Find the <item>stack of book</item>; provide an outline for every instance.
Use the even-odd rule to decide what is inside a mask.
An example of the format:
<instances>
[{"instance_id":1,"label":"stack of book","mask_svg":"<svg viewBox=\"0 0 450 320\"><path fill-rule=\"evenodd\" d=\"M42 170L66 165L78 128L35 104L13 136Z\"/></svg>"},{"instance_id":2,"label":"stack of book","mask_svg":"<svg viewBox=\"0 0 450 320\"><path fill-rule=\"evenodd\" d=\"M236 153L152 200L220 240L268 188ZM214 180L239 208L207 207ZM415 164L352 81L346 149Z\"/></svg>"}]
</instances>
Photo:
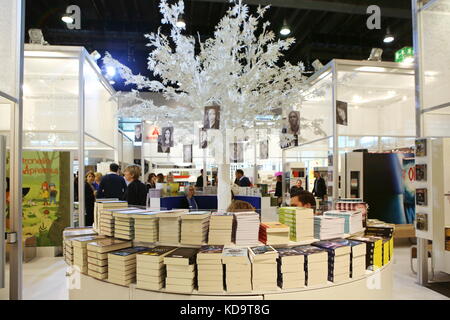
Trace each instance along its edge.
<instances>
[{"instance_id":1,"label":"stack of book","mask_svg":"<svg viewBox=\"0 0 450 320\"><path fill-rule=\"evenodd\" d=\"M328 255L327 251L318 247L309 245L299 246L292 248L296 250L301 254L304 255L305 267L304 266L305 273L305 277L307 286L311 286L327 284L328 278Z\"/></svg>"},{"instance_id":2,"label":"stack of book","mask_svg":"<svg viewBox=\"0 0 450 320\"><path fill-rule=\"evenodd\" d=\"M136 281L136 256L138 253L147 251L150 248L146 247L133 247L125 249L108 253L108 281L120 285L127 285Z\"/></svg>"},{"instance_id":3,"label":"stack of book","mask_svg":"<svg viewBox=\"0 0 450 320\"><path fill-rule=\"evenodd\" d=\"M361 211L362 215L363 223L363 227L366 227L367 219L368 207L367 203L363 202L362 199L358 199L354 198L356 199L340 199L340 200L336 202L335 209L338 210L346 210L357 211Z\"/></svg>"},{"instance_id":4,"label":"stack of book","mask_svg":"<svg viewBox=\"0 0 450 320\"><path fill-rule=\"evenodd\" d=\"M332 216L337 217L344 218L344 233L347 234L353 234L364 231L363 223L362 212L358 211L333 210L332 210L331 211L327 211L322 215L327 216Z\"/></svg>"},{"instance_id":5,"label":"stack of book","mask_svg":"<svg viewBox=\"0 0 450 320\"><path fill-rule=\"evenodd\" d=\"M379 237L372 236L356 237L357 236L348 238L349 240L353 240L366 243L366 269L371 269L373 270L382 267L383 263L382 249L383 243L382 244L383 238Z\"/></svg>"},{"instance_id":6,"label":"stack of book","mask_svg":"<svg viewBox=\"0 0 450 320\"><path fill-rule=\"evenodd\" d=\"M233 220L233 213L226 213L224 214L212 214L210 218L209 231L208 240L208 244L213 245L227 245L231 244L232 240Z\"/></svg>"},{"instance_id":7,"label":"stack of book","mask_svg":"<svg viewBox=\"0 0 450 320\"><path fill-rule=\"evenodd\" d=\"M298 242L308 240L313 240L314 236L314 213L313 209L298 207L282 207L278 209L279 217L279 222L286 225L290 227L290 240Z\"/></svg>"},{"instance_id":8,"label":"stack of book","mask_svg":"<svg viewBox=\"0 0 450 320\"><path fill-rule=\"evenodd\" d=\"M97 232L91 227L66 227L63 232L63 255L65 262L69 265L73 265L73 248L71 240L78 237L90 236L97 235Z\"/></svg>"},{"instance_id":9,"label":"stack of book","mask_svg":"<svg viewBox=\"0 0 450 320\"><path fill-rule=\"evenodd\" d=\"M157 214L157 216L159 219L159 243L170 244L177 244L180 242L181 228L181 216L188 212L188 210L173 210L171 211L162 211Z\"/></svg>"},{"instance_id":10,"label":"stack of book","mask_svg":"<svg viewBox=\"0 0 450 320\"><path fill-rule=\"evenodd\" d=\"M348 280L350 277L351 249L351 247L341 242L330 240L332 241L319 241L311 244L324 249L328 252L328 280L331 282L337 283Z\"/></svg>"},{"instance_id":11,"label":"stack of book","mask_svg":"<svg viewBox=\"0 0 450 320\"><path fill-rule=\"evenodd\" d=\"M353 278L357 278L365 275L366 271L366 243L358 241L347 239L334 239L333 241L337 243L351 247L350 276Z\"/></svg>"},{"instance_id":12,"label":"stack of book","mask_svg":"<svg viewBox=\"0 0 450 320\"><path fill-rule=\"evenodd\" d=\"M166 266L166 290L181 293L191 293L195 287L196 279L196 268L195 262L198 249L194 248L178 248L164 257L164 263Z\"/></svg>"},{"instance_id":13,"label":"stack of book","mask_svg":"<svg viewBox=\"0 0 450 320\"><path fill-rule=\"evenodd\" d=\"M81 273L88 273L88 261L87 248L87 244L98 239L106 238L103 236L86 236L84 237L78 237L71 240L71 244L73 248L73 265L78 268Z\"/></svg>"},{"instance_id":14,"label":"stack of book","mask_svg":"<svg viewBox=\"0 0 450 320\"><path fill-rule=\"evenodd\" d=\"M185 214L181 217L181 243L191 245L201 245L207 243L208 231L209 225L210 213L206 211L198 211L194 212L190 212Z\"/></svg>"},{"instance_id":15,"label":"stack of book","mask_svg":"<svg viewBox=\"0 0 450 320\"><path fill-rule=\"evenodd\" d=\"M116 209L104 209L100 211L100 228L101 234L103 234L109 236L114 236L115 224L114 213L125 211L136 210L140 210L136 208L118 208L120 209L114 208Z\"/></svg>"},{"instance_id":16,"label":"stack of book","mask_svg":"<svg viewBox=\"0 0 450 320\"><path fill-rule=\"evenodd\" d=\"M207 245L201 247L197 254L197 271L198 291L207 293L210 292L223 292L224 288L224 276L222 260L222 256L224 245Z\"/></svg>"},{"instance_id":17,"label":"stack of book","mask_svg":"<svg viewBox=\"0 0 450 320\"><path fill-rule=\"evenodd\" d=\"M305 286L305 280L306 276L305 271L305 257L299 251L292 248L277 248L279 256L278 261L278 285L283 289L288 289L301 288Z\"/></svg>"},{"instance_id":18,"label":"stack of book","mask_svg":"<svg viewBox=\"0 0 450 320\"><path fill-rule=\"evenodd\" d=\"M241 248L237 247L225 247L223 250L222 259L222 263L225 264L226 284L226 289L228 293L248 292L252 291L252 283L251 279L252 269L252 265L249 259L248 254L248 247Z\"/></svg>"},{"instance_id":19,"label":"stack of book","mask_svg":"<svg viewBox=\"0 0 450 320\"><path fill-rule=\"evenodd\" d=\"M259 291L262 290L276 290L278 287L278 283L277 279L278 275L277 264L278 253L273 247L265 245L267 246L261 246L251 247L249 251L250 255L250 259L252 263L252 284L253 290Z\"/></svg>"},{"instance_id":20,"label":"stack of book","mask_svg":"<svg viewBox=\"0 0 450 320\"><path fill-rule=\"evenodd\" d=\"M104 238L87 244L88 266L88 275L98 279L108 279L108 258L107 254L110 252L122 249L131 247L132 243L128 241L125 241L112 238Z\"/></svg>"},{"instance_id":21,"label":"stack of book","mask_svg":"<svg viewBox=\"0 0 450 320\"><path fill-rule=\"evenodd\" d=\"M119 239L130 240L134 240L134 222L133 215L137 210L127 210L125 211L119 211L113 213L114 221L114 237Z\"/></svg>"},{"instance_id":22,"label":"stack of book","mask_svg":"<svg viewBox=\"0 0 450 320\"><path fill-rule=\"evenodd\" d=\"M344 218L329 216L314 216L314 238L321 240L325 240L337 238L342 238L344 235L344 226L345 220Z\"/></svg>"},{"instance_id":23,"label":"stack of book","mask_svg":"<svg viewBox=\"0 0 450 320\"><path fill-rule=\"evenodd\" d=\"M265 222L260 224L259 237L259 241L265 244L270 245L285 245L289 243L289 228L287 225L277 222Z\"/></svg>"},{"instance_id":24,"label":"stack of book","mask_svg":"<svg viewBox=\"0 0 450 320\"><path fill-rule=\"evenodd\" d=\"M258 213L254 212L236 212L234 214L235 220L233 228L233 238L236 245L241 246L253 246L259 244L258 238L260 221Z\"/></svg>"},{"instance_id":25,"label":"stack of book","mask_svg":"<svg viewBox=\"0 0 450 320\"><path fill-rule=\"evenodd\" d=\"M139 210L141 211L136 211L131 215L134 220L134 240L140 242L148 242L153 243L158 241L158 223L157 212L153 212L146 210Z\"/></svg>"},{"instance_id":26,"label":"stack of book","mask_svg":"<svg viewBox=\"0 0 450 320\"><path fill-rule=\"evenodd\" d=\"M136 272L137 288L145 289L150 290L158 290L162 289L165 285L166 267L163 262L164 257L178 248L174 247L166 246L157 246L146 251L138 253L136 257Z\"/></svg>"},{"instance_id":27,"label":"stack of book","mask_svg":"<svg viewBox=\"0 0 450 320\"><path fill-rule=\"evenodd\" d=\"M395 225L381 222L374 222L368 224L366 228L365 235L368 236L377 236L383 238L383 265L392 260L394 251L394 240L393 236L395 229ZM388 242L388 245L385 243Z\"/></svg>"},{"instance_id":28,"label":"stack of book","mask_svg":"<svg viewBox=\"0 0 450 320\"><path fill-rule=\"evenodd\" d=\"M107 212L104 210L111 209L125 209L128 207L128 203L126 201L110 200L97 200L94 207L94 222L95 230L100 234L109 236L113 236L113 223L111 222L112 218L112 212Z\"/></svg>"}]
</instances>

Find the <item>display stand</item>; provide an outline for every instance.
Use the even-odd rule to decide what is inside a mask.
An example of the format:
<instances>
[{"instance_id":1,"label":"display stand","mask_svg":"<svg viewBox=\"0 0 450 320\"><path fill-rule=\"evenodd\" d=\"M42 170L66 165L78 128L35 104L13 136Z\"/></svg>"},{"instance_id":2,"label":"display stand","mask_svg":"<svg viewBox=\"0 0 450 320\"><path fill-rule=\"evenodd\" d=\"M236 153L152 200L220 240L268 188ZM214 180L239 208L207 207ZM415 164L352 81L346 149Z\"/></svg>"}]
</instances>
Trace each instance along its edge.
<instances>
[{"instance_id":1,"label":"display stand","mask_svg":"<svg viewBox=\"0 0 450 320\"><path fill-rule=\"evenodd\" d=\"M444 194L450 193L450 170L449 166L450 158L450 93L448 89L450 84L450 70L445 67L449 62L448 50L450 49L450 41L444 34L450 27L450 3L445 0L434 0L430 1L416 0L412 2L414 45L416 68L416 131L417 138L426 138L427 143L426 154L418 158L417 164L422 165L427 164L427 179L416 183L417 189L426 189L428 193L428 203L418 207L417 213L425 214L419 218L428 217L427 230L417 230L418 242L418 282L423 285L428 284L428 240L433 240L432 257L435 272L442 271L450 274L450 252L445 250L445 227L450 225L450 203ZM422 228L423 224L419 224L419 228Z\"/></svg>"},{"instance_id":2,"label":"display stand","mask_svg":"<svg viewBox=\"0 0 450 320\"><path fill-rule=\"evenodd\" d=\"M129 286L121 286L110 283L106 281L98 280L83 274L76 273L71 276L74 279L80 279L76 284L69 289L69 300L168 300L267 300L348 300L352 299L357 300L363 299L370 300L388 300L392 298L393 266L391 261L386 265L374 271L367 271L365 276L336 284L329 282L325 285L307 287L298 289L281 290L271 291L259 291L236 294L219 293L215 294L206 294L195 291L191 294L181 294L164 290L156 291L145 290L136 288L135 283Z\"/></svg>"}]
</instances>

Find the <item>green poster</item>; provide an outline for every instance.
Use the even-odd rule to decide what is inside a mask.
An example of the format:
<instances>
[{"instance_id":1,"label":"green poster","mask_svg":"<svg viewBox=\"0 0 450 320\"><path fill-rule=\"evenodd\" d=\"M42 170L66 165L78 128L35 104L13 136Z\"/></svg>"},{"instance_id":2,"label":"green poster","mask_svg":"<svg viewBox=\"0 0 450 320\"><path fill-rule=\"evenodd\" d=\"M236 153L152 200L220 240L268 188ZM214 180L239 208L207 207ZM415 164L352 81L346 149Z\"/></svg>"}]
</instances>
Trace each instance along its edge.
<instances>
[{"instance_id":1,"label":"green poster","mask_svg":"<svg viewBox=\"0 0 450 320\"><path fill-rule=\"evenodd\" d=\"M37 246L62 246L62 230L70 225L70 154L66 152L24 151L22 163L23 167L22 184L24 190L23 205L23 239L35 237Z\"/></svg>"}]
</instances>

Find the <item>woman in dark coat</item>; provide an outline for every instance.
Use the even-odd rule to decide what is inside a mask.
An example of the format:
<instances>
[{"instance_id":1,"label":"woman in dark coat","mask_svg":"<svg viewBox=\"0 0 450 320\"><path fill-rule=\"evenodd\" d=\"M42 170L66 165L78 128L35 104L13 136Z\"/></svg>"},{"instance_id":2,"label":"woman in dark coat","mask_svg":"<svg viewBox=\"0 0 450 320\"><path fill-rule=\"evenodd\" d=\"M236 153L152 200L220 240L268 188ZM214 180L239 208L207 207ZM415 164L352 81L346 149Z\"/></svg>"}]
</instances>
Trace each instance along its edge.
<instances>
[{"instance_id":1,"label":"woman in dark coat","mask_svg":"<svg viewBox=\"0 0 450 320\"><path fill-rule=\"evenodd\" d=\"M147 189L146 185L139 180L141 174L141 170L140 166L136 165L129 165L124 171L124 177L129 183L124 195L124 200L128 202L128 205L141 206L146 206L147 194Z\"/></svg>"},{"instance_id":2,"label":"woman in dark coat","mask_svg":"<svg viewBox=\"0 0 450 320\"><path fill-rule=\"evenodd\" d=\"M93 182L95 181L95 177L94 172L90 171L86 174L85 183L85 209L86 213L85 218L85 226L92 226L92 225L94 221L94 211L95 197L95 193L94 195L95 190L93 186Z\"/></svg>"}]
</instances>

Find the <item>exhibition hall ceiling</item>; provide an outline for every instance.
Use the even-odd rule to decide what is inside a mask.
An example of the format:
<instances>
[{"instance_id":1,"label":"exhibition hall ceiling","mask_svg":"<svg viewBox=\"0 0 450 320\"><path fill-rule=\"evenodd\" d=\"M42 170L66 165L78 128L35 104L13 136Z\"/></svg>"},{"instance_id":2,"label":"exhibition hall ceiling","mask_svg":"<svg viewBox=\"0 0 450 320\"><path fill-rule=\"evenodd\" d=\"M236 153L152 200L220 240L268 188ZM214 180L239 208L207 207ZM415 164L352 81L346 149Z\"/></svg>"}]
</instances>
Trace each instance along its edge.
<instances>
[{"instance_id":1,"label":"exhibition hall ceiling","mask_svg":"<svg viewBox=\"0 0 450 320\"><path fill-rule=\"evenodd\" d=\"M377 47L384 49L383 60L393 62L395 51L405 46L412 46L411 0L346 0L342 1L328 0L245 0L254 11L257 4L272 4L265 18L271 22L271 29L281 38L279 31L286 22L291 32L290 36L296 37L296 42L286 54L285 59L293 63L301 61L305 63L307 70L312 71L311 63L318 58L324 65L334 58L359 60L367 59L372 48ZM46 41L53 45L66 45L85 46L89 52L96 50L102 55L108 50L122 62L145 75L150 75L146 68L146 58L149 51L143 34L157 31L160 26L159 0L26 0L26 28L41 28ZM228 0L185 0L186 33L199 36L203 41L213 35L214 28L229 7ZM69 30L61 18L69 5L78 5L81 10L81 30ZM368 30L366 23L369 16L366 12L369 5L379 5L381 12L381 30ZM395 38L391 44L385 44L383 40L388 28ZM119 90L130 90L132 87L126 87L118 80L114 86ZM168 32L168 27L163 27L161 32Z\"/></svg>"}]
</instances>

